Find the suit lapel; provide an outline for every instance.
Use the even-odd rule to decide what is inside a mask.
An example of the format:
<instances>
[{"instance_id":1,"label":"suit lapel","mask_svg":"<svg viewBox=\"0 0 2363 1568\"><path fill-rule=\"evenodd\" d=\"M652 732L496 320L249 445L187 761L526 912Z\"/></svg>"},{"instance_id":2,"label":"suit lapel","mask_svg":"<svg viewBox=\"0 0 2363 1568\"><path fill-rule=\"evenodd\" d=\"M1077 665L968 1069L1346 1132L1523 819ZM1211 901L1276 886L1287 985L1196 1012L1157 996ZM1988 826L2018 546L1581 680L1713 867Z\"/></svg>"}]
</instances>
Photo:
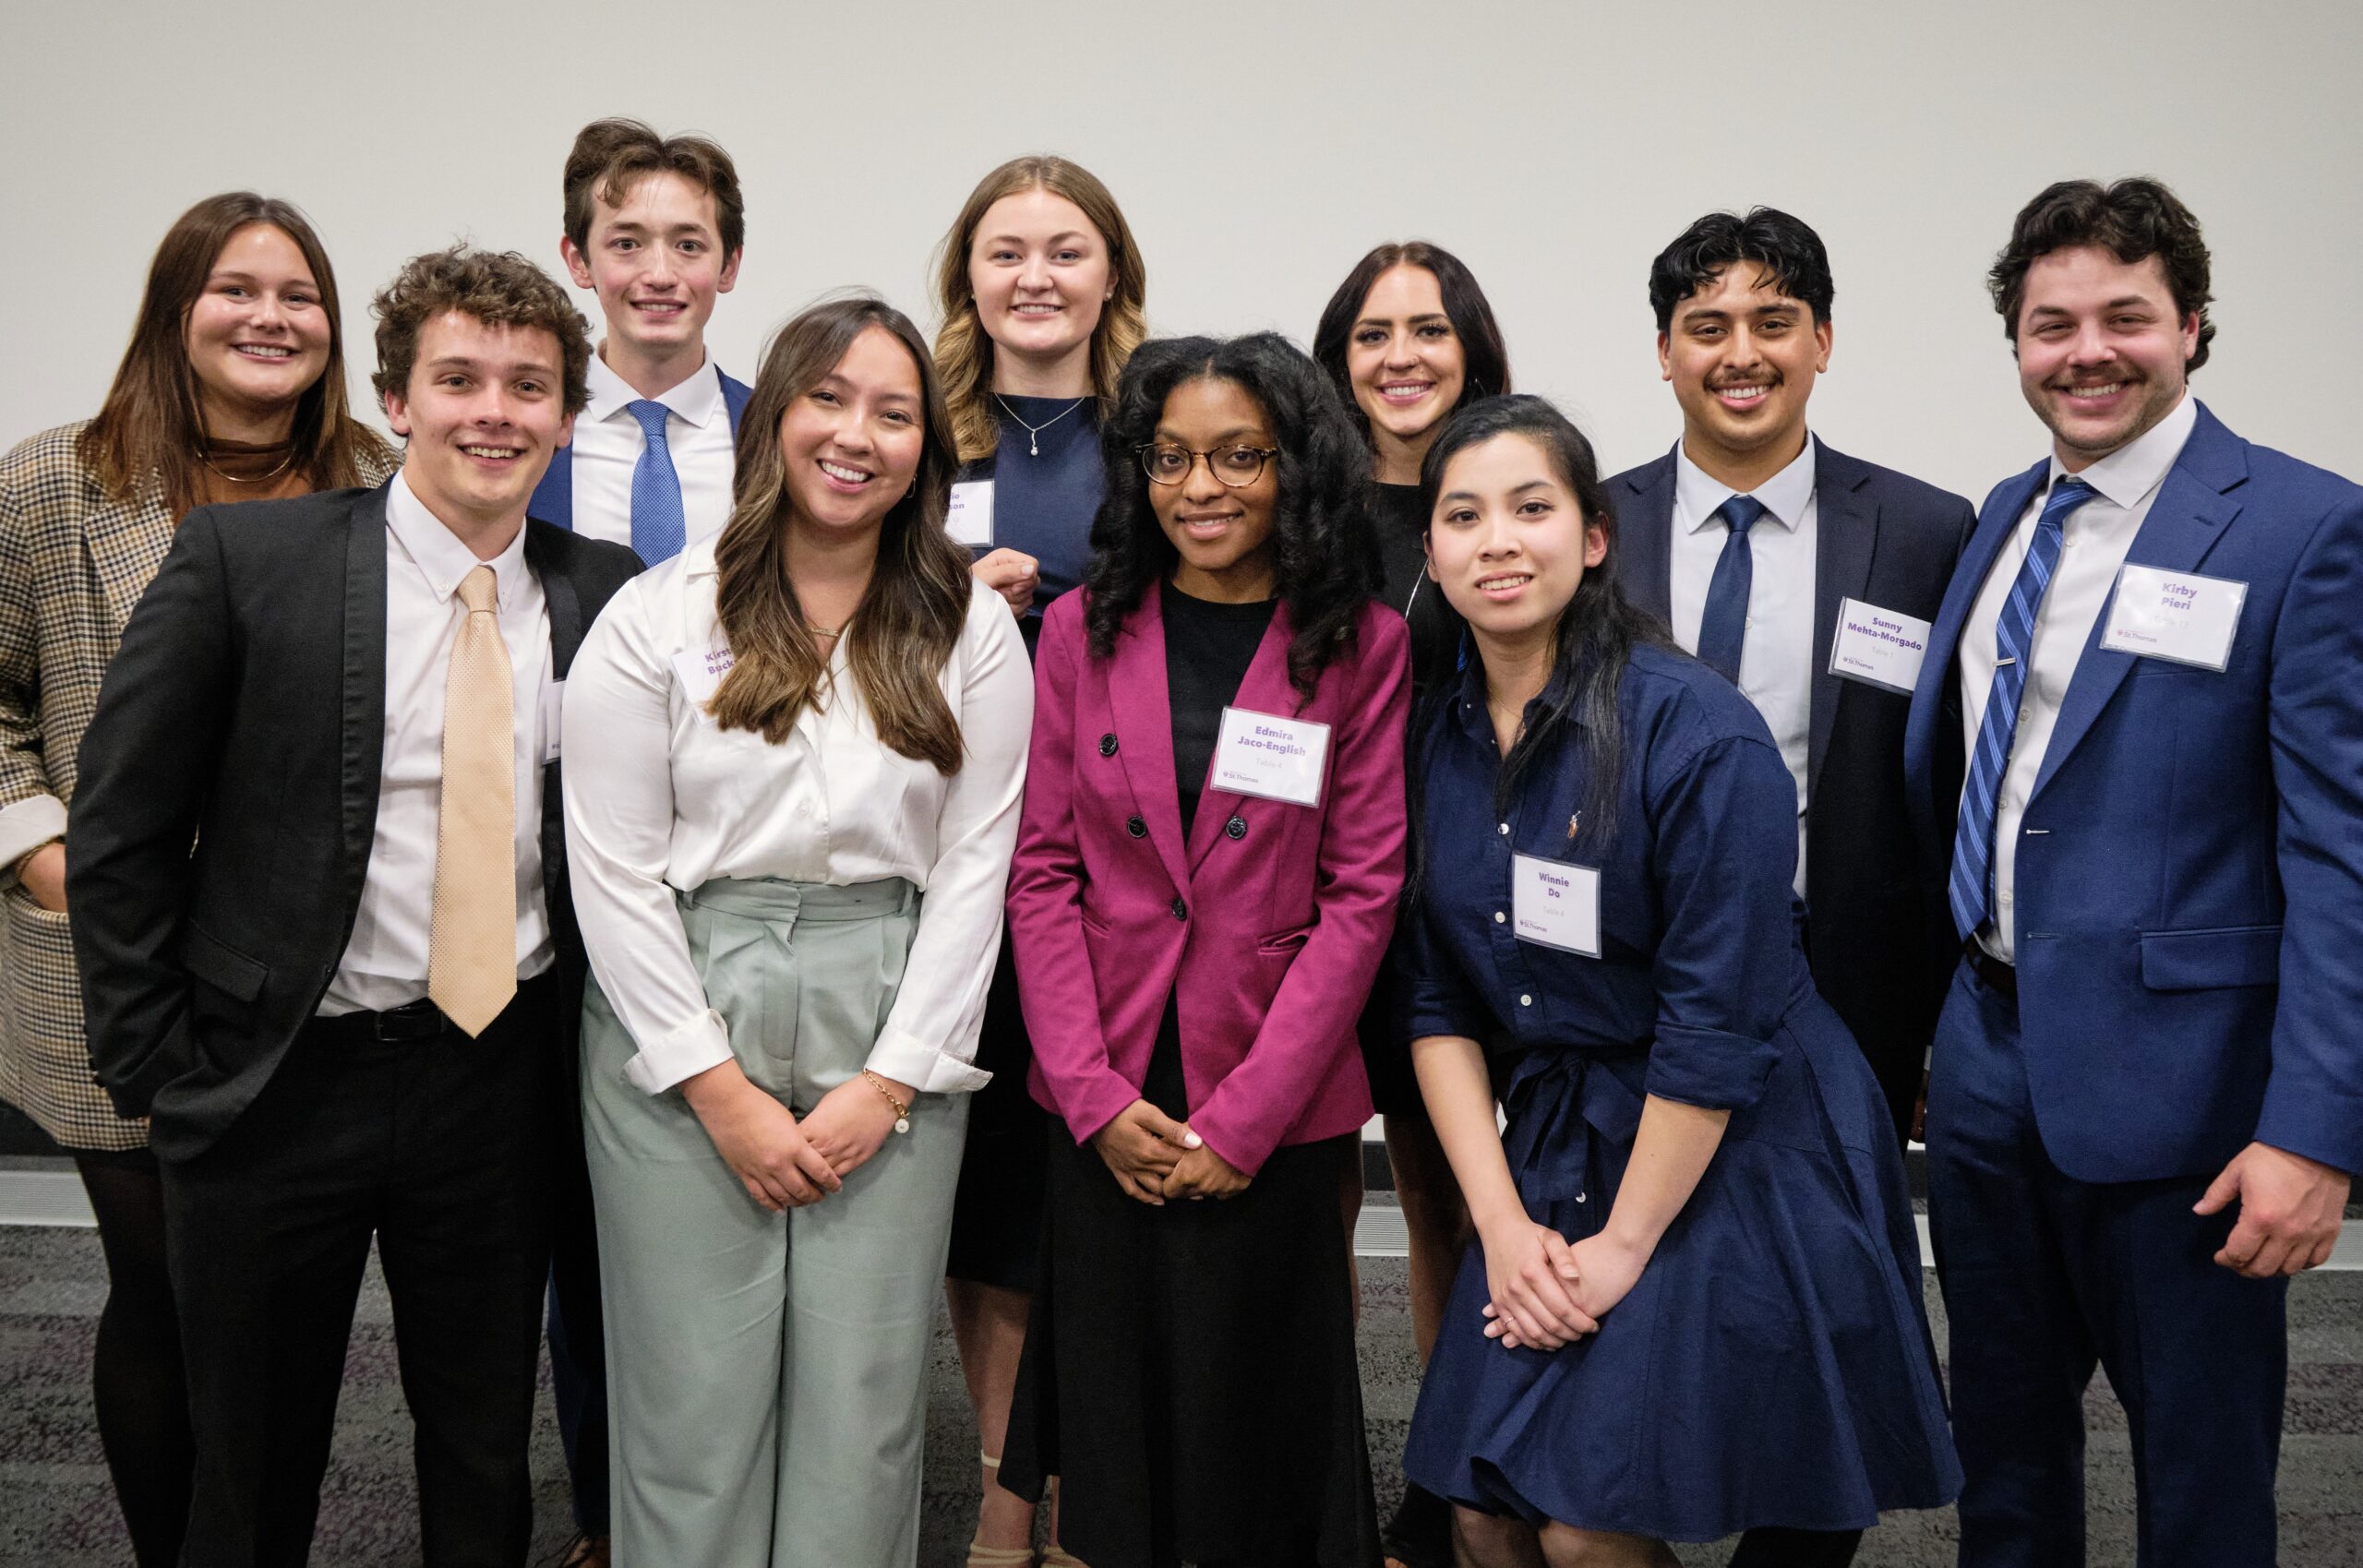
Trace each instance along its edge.
<instances>
[{"instance_id":1,"label":"suit lapel","mask_svg":"<svg viewBox=\"0 0 2363 1568\"><path fill-rule=\"evenodd\" d=\"M556 451L529 501L529 516L564 531L572 531L571 463L573 449L570 443Z\"/></svg>"},{"instance_id":2,"label":"suit lapel","mask_svg":"<svg viewBox=\"0 0 2363 1568\"><path fill-rule=\"evenodd\" d=\"M1118 755L1158 855L1178 892L1188 887L1172 744L1170 699L1166 672L1160 591L1153 582L1116 639L1108 676L1110 719L1118 742Z\"/></svg>"},{"instance_id":3,"label":"suit lapel","mask_svg":"<svg viewBox=\"0 0 2363 1568\"><path fill-rule=\"evenodd\" d=\"M173 541L175 521L161 493L151 489L133 504L106 500L91 509L85 522L86 541L106 604L113 635L119 638L133 610L158 570Z\"/></svg>"},{"instance_id":4,"label":"suit lapel","mask_svg":"<svg viewBox=\"0 0 2363 1568\"><path fill-rule=\"evenodd\" d=\"M387 489L382 485L359 497L351 510L344 581L341 817L343 854L342 908L357 909L365 883L380 789L385 722L388 573Z\"/></svg>"},{"instance_id":5,"label":"suit lapel","mask_svg":"<svg viewBox=\"0 0 2363 1568\"><path fill-rule=\"evenodd\" d=\"M572 659L584 635L580 597L574 580L553 559L558 530L529 518L524 549L526 563L542 588L550 622L553 680L565 680Z\"/></svg>"},{"instance_id":6,"label":"suit lapel","mask_svg":"<svg viewBox=\"0 0 2363 1568\"><path fill-rule=\"evenodd\" d=\"M1275 606L1271 620L1230 705L1263 713L1294 717L1303 705L1289 677L1288 658L1292 634L1285 604ZM1245 797L1229 791L1203 786L1189 841L1189 864L1193 874L1216 842L1223 836L1223 826ZM1325 759L1325 789L1327 773L1334 771L1335 754Z\"/></svg>"},{"instance_id":7,"label":"suit lapel","mask_svg":"<svg viewBox=\"0 0 2363 1568\"><path fill-rule=\"evenodd\" d=\"M1635 604L1671 626L1671 545L1675 462L1671 451L1664 457L1627 474L1624 514L1620 519L1620 545L1624 564L1617 576Z\"/></svg>"},{"instance_id":8,"label":"suit lapel","mask_svg":"<svg viewBox=\"0 0 2363 1568\"><path fill-rule=\"evenodd\" d=\"M1836 711L1844 695L1844 683L1829 670L1829 655L1841 601L1864 594L1876 548L1877 513L1859 491L1869 476L1867 467L1827 448L1817 438L1816 488L1817 530L1813 629L1811 647L1807 800L1818 796L1820 770L1830 742Z\"/></svg>"},{"instance_id":9,"label":"suit lapel","mask_svg":"<svg viewBox=\"0 0 2363 1568\"><path fill-rule=\"evenodd\" d=\"M1931 633L1928 658L1949 673L1957 657L1967 617L2027 504L2048 473L2048 459L1999 486L1990 497L1949 583L1939 615Z\"/></svg>"}]
</instances>

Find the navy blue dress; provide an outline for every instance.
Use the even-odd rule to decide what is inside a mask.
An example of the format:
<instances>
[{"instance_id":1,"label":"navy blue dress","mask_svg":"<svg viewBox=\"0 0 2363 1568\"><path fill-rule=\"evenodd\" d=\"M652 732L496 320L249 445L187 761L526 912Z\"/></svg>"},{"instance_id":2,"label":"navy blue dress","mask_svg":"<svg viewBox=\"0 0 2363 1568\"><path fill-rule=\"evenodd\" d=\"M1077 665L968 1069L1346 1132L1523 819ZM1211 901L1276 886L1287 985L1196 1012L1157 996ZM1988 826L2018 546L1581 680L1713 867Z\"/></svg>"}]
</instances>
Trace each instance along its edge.
<instances>
[{"instance_id":1,"label":"navy blue dress","mask_svg":"<svg viewBox=\"0 0 2363 1568\"><path fill-rule=\"evenodd\" d=\"M1638 647L1619 687L1625 775L1608 843L1574 821L1587 785L1580 749L1567 731L1529 766L1502 814L1493 807L1500 762L1476 661L1425 730L1420 753L1422 899L1410 952L1410 1034L1494 1041L1493 1077L1506 1105L1505 1151L1528 1215L1575 1240L1600 1231L1614 1203L1647 1095L1733 1112L1718 1153L1628 1296L1601 1318L1600 1333L1555 1351L1505 1348L1481 1333L1488 1291L1481 1245L1465 1258L1413 1418L1404 1471L1428 1490L1486 1512L1679 1541L1709 1540L1764 1525L1828 1531L1869 1528L1881 1510L1942 1506L1960 1484L1921 1294L1921 1264L1901 1166L1878 1084L1837 1016L1815 992L1796 933L1794 785L1761 718L1733 687L1678 652ZM1513 852L1600 869L1601 958L1519 940L1510 918Z\"/></svg>"}]
</instances>

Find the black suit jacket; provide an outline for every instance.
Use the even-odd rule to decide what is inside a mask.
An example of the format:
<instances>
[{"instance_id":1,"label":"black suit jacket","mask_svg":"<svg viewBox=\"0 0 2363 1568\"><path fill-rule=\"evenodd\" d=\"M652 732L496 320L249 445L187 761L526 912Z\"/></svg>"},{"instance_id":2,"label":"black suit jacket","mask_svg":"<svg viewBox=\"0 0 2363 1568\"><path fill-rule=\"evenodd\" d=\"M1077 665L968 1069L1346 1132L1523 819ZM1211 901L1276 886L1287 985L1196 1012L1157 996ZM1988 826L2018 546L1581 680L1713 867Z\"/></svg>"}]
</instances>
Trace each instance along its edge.
<instances>
[{"instance_id":1,"label":"black suit jacket","mask_svg":"<svg viewBox=\"0 0 2363 1568\"><path fill-rule=\"evenodd\" d=\"M167 1159L200 1154L234 1123L273 1075L298 1030L313 1017L348 944L366 880L379 791L388 637L386 490L382 487L196 509L181 523L165 561L129 620L79 753L83 776L70 812L68 895L96 1077L124 1116L152 1116L151 1144ZM529 521L524 552L548 603L553 677L563 679L592 620L641 564L629 549ZM558 762L544 767L541 844L545 887L562 981L576 988L585 969L568 886Z\"/></svg>"},{"instance_id":2,"label":"black suit jacket","mask_svg":"<svg viewBox=\"0 0 2363 1568\"><path fill-rule=\"evenodd\" d=\"M1938 1008L1958 954L1942 893L1920 870L1906 803L1901 759L1910 697L1829 674L1829 657L1841 600L1850 598L1933 622L1976 518L1967 499L1832 450L1816 438L1817 525L1807 776L1806 868L1807 950L1817 986L1851 1029L1877 1072L1900 1130L1907 1125ZM1607 488L1618 522L1617 575L1628 599L1670 622L1671 549L1676 463L1673 451L1613 478Z\"/></svg>"}]
</instances>

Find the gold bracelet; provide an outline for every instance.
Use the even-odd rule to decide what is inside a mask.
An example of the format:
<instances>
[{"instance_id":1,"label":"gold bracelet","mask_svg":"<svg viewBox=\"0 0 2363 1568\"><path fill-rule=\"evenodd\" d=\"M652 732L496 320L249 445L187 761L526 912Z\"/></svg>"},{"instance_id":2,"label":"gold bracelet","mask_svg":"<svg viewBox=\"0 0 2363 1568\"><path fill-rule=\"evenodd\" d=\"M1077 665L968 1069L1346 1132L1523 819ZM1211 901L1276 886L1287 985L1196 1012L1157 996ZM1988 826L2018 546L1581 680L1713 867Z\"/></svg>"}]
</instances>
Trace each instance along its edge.
<instances>
[{"instance_id":1,"label":"gold bracelet","mask_svg":"<svg viewBox=\"0 0 2363 1568\"><path fill-rule=\"evenodd\" d=\"M860 1075L870 1083L894 1109L896 1118L893 1131L898 1134L907 1134L911 1129L909 1118L910 1106L894 1094L881 1075L865 1067L860 1070Z\"/></svg>"}]
</instances>

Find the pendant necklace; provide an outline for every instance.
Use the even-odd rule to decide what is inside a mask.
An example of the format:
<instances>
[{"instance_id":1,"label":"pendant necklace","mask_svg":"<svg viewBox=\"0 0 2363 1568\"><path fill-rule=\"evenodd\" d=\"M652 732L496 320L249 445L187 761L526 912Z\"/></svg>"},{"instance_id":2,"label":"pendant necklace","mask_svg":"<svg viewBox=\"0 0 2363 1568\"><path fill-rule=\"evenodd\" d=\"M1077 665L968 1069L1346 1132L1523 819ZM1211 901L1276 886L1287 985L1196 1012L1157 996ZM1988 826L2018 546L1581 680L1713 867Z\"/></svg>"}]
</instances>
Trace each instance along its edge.
<instances>
[{"instance_id":1,"label":"pendant necklace","mask_svg":"<svg viewBox=\"0 0 2363 1568\"><path fill-rule=\"evenodd\" d=\"M1030 425L999 394L995 394L995 399L1010 417L1029 432L1029 457L1039 458L1038 435L1073 413L1089 400L1089 395L1078 398L1065 409L1040 425Z\"/></svg>"}]
</instances>

